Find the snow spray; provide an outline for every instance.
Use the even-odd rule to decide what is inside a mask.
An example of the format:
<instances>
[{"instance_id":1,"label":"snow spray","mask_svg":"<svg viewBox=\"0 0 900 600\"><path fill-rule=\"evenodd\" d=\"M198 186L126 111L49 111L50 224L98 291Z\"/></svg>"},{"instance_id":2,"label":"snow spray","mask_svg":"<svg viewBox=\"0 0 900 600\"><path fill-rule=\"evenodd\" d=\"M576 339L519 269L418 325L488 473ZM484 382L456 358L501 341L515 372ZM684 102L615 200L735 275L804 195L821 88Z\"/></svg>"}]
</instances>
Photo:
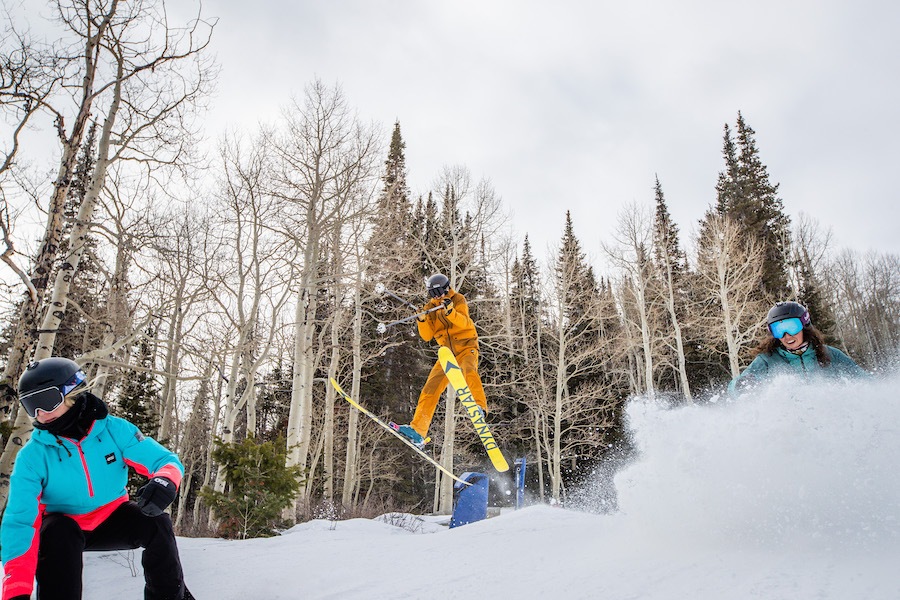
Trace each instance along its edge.
<instances>
[{"instance_id":1,"label":"snow spray","mask_svg":"<svg viewBox=\"0 0 900 600\"><path fill-rule=\"evenodd\" d=\"M780 378L738 397L721 398L717 403L670 408L640 397L629 404L627 415L638 457L615 475L620 524L632 535L655 545L669 539L681 545L784 548L871 552L900 551L900 396L896 392L900 378L894 375L890 379L832 383Z\"/></svg>"}]
</instances>

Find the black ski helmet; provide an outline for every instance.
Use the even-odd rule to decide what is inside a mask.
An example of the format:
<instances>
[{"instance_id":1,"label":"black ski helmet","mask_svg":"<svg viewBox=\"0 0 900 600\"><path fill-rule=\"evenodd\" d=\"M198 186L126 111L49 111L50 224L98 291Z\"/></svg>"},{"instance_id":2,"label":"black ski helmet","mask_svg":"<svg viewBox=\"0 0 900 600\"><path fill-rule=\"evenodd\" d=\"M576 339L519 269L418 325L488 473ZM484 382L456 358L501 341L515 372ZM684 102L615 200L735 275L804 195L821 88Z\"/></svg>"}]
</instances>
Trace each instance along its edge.
<instances>
[{"instance_id":1,"label":"black ski helmet","mask_svg":"<svg viewBox=\"0 0 900 600\"><path fill-rule=\"evenodd\" d=\"M58 357L52 357L30 363L19 380L18 391L19 400L30 417L35 418L37 410L48 412L55 410L64 400L67 395L86 386L86 377L81 368L77 363L69 359Z\"/></svg>"},{"instance_id":2,"label":"black ski helmet","mask_svg":"<svg viewBox=\"0 0 900 600\"><path fill-rule=\"evenodd\" d=\"M794 317L799 318L804 327L808 326L811 322L810 313L806 307L796 302L790 301L785 302L778 302L769 311L767 317L767 324L771 325L775 322Z\"/></svg>"},{"instance_id":3,"label":"black ski helmet","mask_svg":"<svg viewBox=\"0 0 900 600\"><path fill-rule=\"evenodd\" d=\"M449 279L444 275L440 273L436 273L429 277L427 284L427 290L430 297L436 298L446 294L450 287Z\"/></svg>"}]
</instances>

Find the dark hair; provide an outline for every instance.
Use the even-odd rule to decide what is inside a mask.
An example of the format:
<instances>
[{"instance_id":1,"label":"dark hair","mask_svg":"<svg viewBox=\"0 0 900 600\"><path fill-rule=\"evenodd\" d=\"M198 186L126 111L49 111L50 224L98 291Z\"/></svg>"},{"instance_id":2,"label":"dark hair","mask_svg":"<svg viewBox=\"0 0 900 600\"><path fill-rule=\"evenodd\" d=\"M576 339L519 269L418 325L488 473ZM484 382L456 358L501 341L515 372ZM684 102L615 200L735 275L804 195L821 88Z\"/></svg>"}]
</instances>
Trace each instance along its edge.
<instances>
[{"instance_id":1,"label":"dark hair","mask_svg":"<svg viewBox=\"0 0 900 600\"><path fill-rule=\"evenodd\" d=\"M824 335L810 323L803 327L803 340L812 346L815 352L817 361L821 367L828 367L831 363L831 356L824 339ZM766 330L769 335L759 344L753 356L763 353L770 356L779 348L783 346L780 340L772 337L767 326Z\"/></svg>"}]
</instances>

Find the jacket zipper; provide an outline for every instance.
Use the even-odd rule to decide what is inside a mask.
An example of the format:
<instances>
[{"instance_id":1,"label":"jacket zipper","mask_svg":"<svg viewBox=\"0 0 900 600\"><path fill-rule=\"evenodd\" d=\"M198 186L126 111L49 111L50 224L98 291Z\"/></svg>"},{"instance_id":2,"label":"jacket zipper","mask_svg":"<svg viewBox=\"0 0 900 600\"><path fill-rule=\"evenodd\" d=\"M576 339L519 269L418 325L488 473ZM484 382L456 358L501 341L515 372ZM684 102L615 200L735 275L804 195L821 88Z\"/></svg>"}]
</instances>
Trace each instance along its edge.
<instances>
[{"instance_id":1,"label":"jacket zipper","mask_svg":"<svg viewBox=\"0 0 900 600\"><path fill-rule=\"evenodd\" d=\"M94 496L92 483L85 455L82 449L80 442L73 442L77 449L78 449L81 460L85 474L88 487L89 494L90 498Z\"/></svg>"},{"instance_id":2,"label":"jacket zipper","mask_svg":"<svg viewBox=\"0 0 900 600\"><path fill-rule=\"evenodd\" d=\"M456 354L455 350L453 347L452 337L450 331L452 325L449 321L445 314L441 314L437 316L446 326L446 335L448 347L455 356Z\"/></svg>"}]
</instances>

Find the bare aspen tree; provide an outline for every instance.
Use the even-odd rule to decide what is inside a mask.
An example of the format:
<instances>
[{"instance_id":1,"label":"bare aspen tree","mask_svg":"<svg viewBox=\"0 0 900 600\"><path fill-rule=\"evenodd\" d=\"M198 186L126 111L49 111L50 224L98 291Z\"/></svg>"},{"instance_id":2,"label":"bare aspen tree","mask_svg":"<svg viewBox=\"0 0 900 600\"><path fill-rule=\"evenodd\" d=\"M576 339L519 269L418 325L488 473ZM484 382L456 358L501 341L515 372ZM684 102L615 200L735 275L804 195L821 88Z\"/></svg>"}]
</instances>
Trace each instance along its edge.
<instances>
[{"instance_id":1,"label":"bare aspen tree","mask_svg":"<svg viewBox=\"0 0 900 600\"><path fill-rule=\"evenodd\" d=\"M345 465L341 498L342 505L346 507L356 503L359 486L360 466L359 411L348 409L348 421L346 445ZM352 338L351 352L352 356L351 387L350 392L352 398L359 398L362 363L362 269L358 269L355 278L353 289Z\"/></svg>"},{"instance_id":2,"label":"bare aspen tree","mask_svg":"<svg viewBox=\"0 0 900 600\"><path fill-rule=\"evenodd\" d=\"M724 354L728 361L729 371L732 378L739 374L742 363L747 358L746 353L755 338L769 305L759 300L763 253L759 243L742 235L736 224L727 217L711 212L704 223L704 229L698 241L697 279L700 294L709 310L704 320L704 334L714 348L715 341L725 338Z\"/></svg>"},{"instance_id":3,"label":"bare aspen tree","mask_svg":"<svg viewBox=\"0 0 900 600\"><path fill-rule=\"evenodd\" d=\"M331 256L331 271L334 278L330 288L333 303L330 326L330 343L331 351L328 363L327 377L336 379L341 365L342 355L341 333L343 329L346 309L344 298L346 286L343 281L346 263L344 245L341 236L343 228L341 223L333 226L329 252ZM323 500L331 510L334 500L334 489L336 472L334 460L335 432L335 402L336 390L328 384L325 388L323 431L324 454L323 475Z\"/></svg>"},{"instance_id":4,"label":"bare aspen tree","mask_svg":"<svg viewBox=\"0 0 900 600\"><path fill-rule=\"evenodd\" d=\"M6 175L20 149L19 134L38 111L47 112L55 118L56 136L61 148L60 166L47 207L47 220L37 254L27 276L11 261L6 261L20 276L27 289L27 295L20 309L8 359L1 380L14 383L34 348L42 301L63 236L62 210L72 178L78 154L96 95L94 83L99 69L98 46L106 32L115 11L114 6L110 12L100 11L89 21L92 28L90 36L76 30L76 38L82 42L76 53L68 57L54 47L43 48L25 40L22 35L15 32L15 24L11 25L11 35L4 38L4 87L3 102L4 114L8 108L20 114L19 124L14 130L11 146L7 149L3 175L5 184ZM68 60L84 59L79 94L71 96L75 103L74 110L54 107L54 89L76 84L77 77L65 77L65 68ZM7 445L0 463L0 474L8 473L17 450ZM29 434L20 415L15 424L17 444L23 444ZM8 219L3 218L7 252L11 252L12 244ZM3 185L4 217L8 216L8 186ZM66 130L66 111L72 116L71 128ZM5 505L6 490L0 496L0 506ZM6 46L9 39L15 40L15 45ZM53 57L59 52L59 56L48 60L40 57ZM6 401L14 401L9 395Z\"/></svg>"},{"instance_id":5,"label":"bare aspen tree","mask_svg":"<svg viewBox=\"0 0 900 600\"><path fill-rule=\"evenodd\" d=\"M59 268L46 309L25 302L5 376L13 379L31 345L28 334L40 311L44 310L34 356L38 360L51 355L57 329L65 311L70 284L84 250L84 240L111 164L126 159L145 169L185 163L191 135L186 119L205 92L212 74L203 54L212 28L196 19L180 30L167 24L164 2L100 3L90 0L68 0L55 3L58 20L64 29L66 47L76 51L66 58L81 66L68 74L80 93L45 100L41 107L55 116L62 155L58 177L49 204L49 216L42 249L33 269L32 281L49 272L56 255L61 225L59 215L90 114L102 115L101 132L89 185L69 237L69 254ZM30 433L28 421L21 413L15 425L15 431L0 460L0 476L9 474L17 450ZM74 114L71 130L66 131L65 121ZM0 503L4 505L8 488L3 486Z\"/></svg>"},{"instance_id":6,"label":"bare aspen tree","mask_svg":"<svg viewBox=\"0 0 900 600\"><path fill-rule=\"evenodd\" d=\"M334 300L334 315L330 324L332 353L328 368L328 376L337 379L341 366L343 351L342 344L347 339L341 335L346 317L350 319L349 353L351 357L350 384L350 396L359 400L362 369L367 357L363 356L364 348L362 332L363 328L364 278L368 261L365 242L373 207L373 190L361 184L356 189L356 197L349 198L357 210L347 212L339 226L334 228L332 244L334 282L331 289ZM341 506L348 508L353 504L359 487L360 467L359 411L343 404L347 416L347 433L345 442L345 455L341 496ZM335 492L334 485L338 470L334 464L333 447L336 440L334 408L335 392L330 385L326 387L325 406L326 411L324 427L330 439L326 439L325 482L325 500L332 503ZM346 239L342 239L341 233L347 231Z\"/></svg>"},{"instance_id":7,"label":"bare aspen tree","mask_svg":"<svg viewBox=\"0 0 900 600\"><path fill-rule=\"evenodd\" d=\"M800 214L792 230L793 243L792 248L794 252L795 259L794 263L806 263L816 273L823 273L827 269L826 265L833 242L833 233L831 229L823 227L817 220L805 213Z\"/></svg>"},{"instance_id":8,"label":"bare aspen tree","mask_svg":"<svg viewBox=\"0 0 900 600\"><path fill-rule=\"evenodd\" d=\"M323 431L324 442L323 487L323 499L328 505L332 505L334 500L335 470L334 458L335 430L335 400L336 390L330 385L326 385L325 389ZM343 302L340 296L340 286L335 285L335 300L330 329L331 333L331 354L328 366L328 377L333 378L337 375L340 364L342 352L340 336L344 313ZM337 261L334 266L339 267Z\"/></svg>"},{"instance_id":9,"label":"bare aspen tree","mask_svg":"<svg viewBox=\"0 0 900 600\"><path fill-rule=\"evenodd\" d=\"M603 244L603 249L614 267L618 270L622 278L622 312L627 327L631 327L638 332L642 354L643 376L639 379L644 385L638 390L652 397L655 393L654 376L654 362L658 354L658 342L660 323L660 308L655 290L658 284L652 264L653 230L649 217L644 209L636 204L630 204L619 213L618 225L613 235L614 244Z\"/></svg>"},{"instance_id":10,"label":"bare aspen tree","mask_svg":"<svg viewBox=\"0 0 900 600\"><path fill-rule=\"evenodd\" d=\"M681 391L687 403L692 401L692 394L688 377L683 328L685 321L684 317L679 314L683 305L679 303L678 292L675 286L675 280L673 274L673 258L666 253L660 266L662 270L662 286L658 288L659 296L666 310L672 328L671 339L674 344L673 350L676 356L676 368Z\"/></svg>"},{"instance_id":11,"label":"bare aspen tree","mask_svg":"<svg viewBox=\"0 0 900 600\"><path fill-rule=\"evenodd\" d=\"M421 238L417 240L421 252L431 271L443 271L450 279L456 278L451 284L464 285L466 277L477 265L475 260L478 247L485 239L488 243L484 260L503 259L507 238L504 231L508 218L503 209L501 200L490 182L483 179L473 184L470 172L466 167L458 165L444 168L432 184L433 192L444 197L441 217L436 225L441 228L432 239Z\"/></svg>"},{"instance_id":12,"label":"bare aspen tree","mask_svg":"<svg viewBox=\"0 0 900 600\"><path fill-rule=\"evenodd\" d=\"M85 316L103 327L98 345L82 353L81 360L97 367L92 379L99 396L106 397L107 391L115 392L125 370L146 370L162 383L159 401L149 407L158 418L158 429L151 434L172 444L179 439L173 423L176 423L175 389L178 382L193 377L182 371L182 356L187 353L189 335L201 320L200 311L192 310L202 299L205 292L198 275L205 260L198 250L201 230L206 221L191 211L180 211L177 204L168 206L165 210L154 210L153 193L155 187L148 178L135 178L133 174L121 173L121 164L110 172L91 233L114 250L114 263L108 270L101 269L106 275L107 289L99 314ZM154 349L150 366L133 363L132 348L143 337Z\"/></svg>"},{"instance_id":13,"label":"bare aspen tree","mask_svg":"<svg viewBox=\"0 0 900 600\"><path fill-rule=\"evenodd\" d=\"M291 295L289 283L293 276L293 244L273 228L283 208L282 203L266 191L269 162L268 134L262 133L250 142L226 136L220 147L221 175L215 206L219 210L217 220L220 242L216 268L207 279L211 298L218 306L232 337L229 341L225 366L224 411L221 438L225 444L235 440L235 425L241 411L246 411L248 435L256 435L255 399L259 368L268 360L276 339L278 318ZM214 487L218 491L225 490L224 465L220 465Z\"/></svg>"},{"instance_id":14,"label":"bare aspen tree","mask_svg":"<svg viewBox=\"0 0 900 600\"><path fill-rule=\"evenodd\" d=\"M831 292L835 310L836 332L842 346L863 364L871 368L881 370L892 368L895 364L900 343L900 259L897 255L872 252L862 254L845 248L832 260L826 270L827 276L826 283Z\"/></svg>"},{"instance_id":15,"label":"bare aspen tree","mask_svg":"<svg viewBox=\"0 0 900 600\"><path fill-rule=\"evenodd\" d=\"M332 276L328 291L333 301L329 325L331 350L327 370L327 377L337 379L345 351L342 345L346 339L344 323L349 316L353 321L350 340L353 369L351 391L358 398L361 361L361 305L364 239L374 202L374 162L357 171L348 171L348 176L356 181L347 181L343 201L343 209L334 219L327 244L327 252L331 259L330 271ZM335 411L336 390L330 385L325 385L322 432L323 448L323 500L327 511L334 513L335 480L338 476L335 462L336 424ZM357 476L357 452L358 411L349 411L348 436L346 440L347 463L343 476L350 479L349 487L353 486ZM346 482L342 494L342 499L350 495Z\"/></svg>"},{"instance_id":16,"label":"bare aspen tree","mask_svg":"<svg viewBox=\"0 0 900 600\"><path fill-rule=\"evenodd\" d=\"M184 479L180 487L182 491L179 495L177 515L174 526L181 531L187 515L187 504L195 477L205 466L205 462L209 459L207 449L212 446L210 442L212 438L212 424L210 420L210 404L212 393L212 379L215 369L214 360L208 360L205 365L205 369L202 374L200 386L194 397L179 450L179 456L184 466ZM193 517L195 523L199 516L195 506Z\"/></svg>"},{"instance_id":17,"label":"bare aspen tree","mask_svg":"<svg viewBox=\"0 0 900 600\"><path fill-rule=\"evenodd\" d=\"M553 258L554 272L546 297L550 319L544 341L548 363L549 394L537 407L540 435L547 458L552 500L560 502L563 495L563 463L598 447L602 442L598 430L613 424L607 419L611 406L617 401L598 376L601 364L599 357L610 357L610 350L599 326L601 320L600 303L590 270L586 270L576 244L564 243Z\"/></svg>"},{"instance_id":18,"label":"bare aspen tree","mask_svg":"<svg viewBox=\"0 0 900 600\"><path fill-rule=\"evenodd\" d=\"M160 419L159 438L171 440L176 420L176 395L178 383L183 379L183 364L187 356L192 354L208 360L209 354L208 342L195 341L192 349L191 337L194 332L204 330L208 316L211 312L208 303L211 293L206 283L215 257L208 246L212 237L210 215L200 206L175 206L162 215L153 218L154 235L142 245L146 250L137 262L139 272L148 280L146 298L148 305L144 309L147 313L159 315L160 326L154 331L161 354L161 394L158 412Z\"/></svg>"},{"instance_id":19,"label":"bare aspen tree","mask_svg":"<svg viewBox=\"0 0 900 600\"><path fill-rule=\"evenodd\" d=\"M885 369L896 363L896 359L900 353L900 257L895 254L868 252L864 263L867 283L866 289L869 309L868 316L878 344L878 349L871 364L878 368Z\"/></svg>"},{"instance_id":20,"label":"bare aspen tree","mask_svg":"<svg viewBox=\"0 0 900 600\"><path fill-rule=\"evenodd\" d=\"M274 192L287 206L283 225L296 247L301 269L295 289L295 306L292 393L287 435L288 463L292 466L308 467L313 436L313 377L321 354L315 337L320 289L328 276L323 271L322 256L331 230L352 207L349 201L374 174L377 146L374 132L363 126L350 111L338 86L329 90L320 80L308 85L302 101L295 100L284 112L285 132L275 140Z\"/></svg>"},{"instance_id":21,"label":"bare aspen tree","mask_svg":"<svg viewBox=\"0 0 900 600\"><path fill-rule=\"evenodd\" d=\"M15 210L11 212L10 201L16 190L16 172L19 154L22 147L21 136L63 80L65 62L57 57L53 49L42 47L32 41L27 33L17 31L15 23L4 21L0 51L0 113L9 129L5 130L0 151L0 231L3 237L3 250L0 257L26 288L28 308L22 307L25 312L33 312L39 300L39 291L24 267L17 262L20 252L16 249L14 236ZM58 236L61 232L59 225L60 211L51 210L48 232ZM45 253L54 251L53 246L58 245L59 239L44 239L43 249ZM16 400L3 394L2 405L7 407ZM74 167L74 151L70 163L66 163L70 169ZM21 358L12 357L14 363L21 364ZM42 290L46 283L45 278L39 281ZM7 371L5 380L16 373Z\"/></svg>"},{"instance_id":22,"label":"bare aspen tree","mask_svg":"<svg viewBox=\"0 0 900 600\"><path fill-rule=\"evenodd\" d=\"M874 356L877 345L872 331L869 326L865 308L864 285L861 269L862 257L857 253L848 249L838 254L833 263L830 270L832 284L840 307L838 323L838 331L844 346L870 357Z\"/></svg>"},{"instance_id":23,"label":"bare aspen tree","mask_svg":"<svg viewBox=\"0 0 900 600\"><path fill-rule=\"evenodd\" d=\"M104 329L99 348L89 349L90 359L97 364L97 371L93 379L95 393L100 397L104 397L110 384L110 372L118 354L121 359L125 352L117 352L116 347L124 341L133 339L134 308L128 297L136 291L129 280L129 274L134 266L138 241L146 242L151 225L142 213L132 210L129 200L135 190L130 186L119 186L115 167L108 178L107 188L108 192L99 198L100 213L107 216L107 220L94 228L94 233L105 239L107 244L115 250L114 264L107 276L108 289L104 314L87 316L101 323ZM101 349L107 349L105 355L100 355Z\"/></svg>"}]
</instances>

